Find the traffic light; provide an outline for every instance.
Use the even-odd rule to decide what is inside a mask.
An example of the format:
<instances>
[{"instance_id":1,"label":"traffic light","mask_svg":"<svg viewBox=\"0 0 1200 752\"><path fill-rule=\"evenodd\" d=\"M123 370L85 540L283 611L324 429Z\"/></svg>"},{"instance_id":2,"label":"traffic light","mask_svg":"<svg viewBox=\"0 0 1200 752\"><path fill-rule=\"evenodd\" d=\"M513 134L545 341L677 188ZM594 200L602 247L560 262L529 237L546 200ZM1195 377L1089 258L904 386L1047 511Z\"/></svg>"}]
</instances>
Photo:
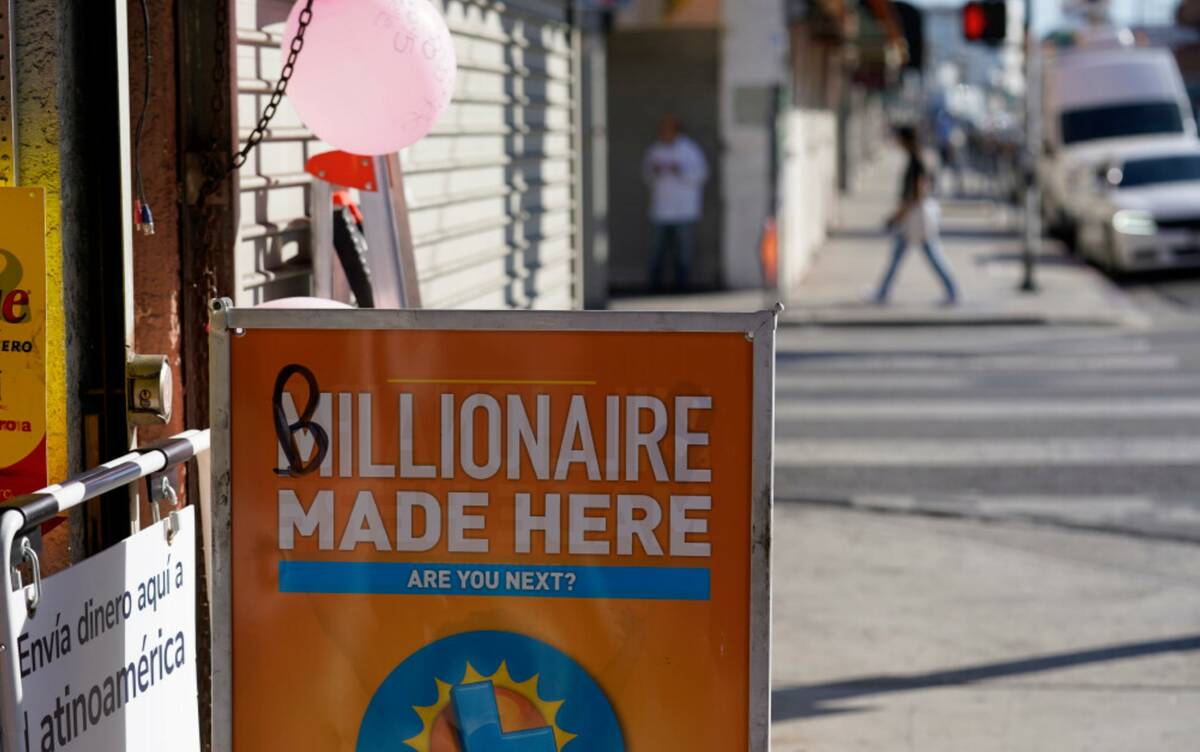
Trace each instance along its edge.
<instances>
[{"instance_id":1,"label":"traffic light","mask_svg":"<svg viewBox=\"0 0 1200 752\"><path fill-rule=\"evenodd\" d=\"M994 45L1002 44L1007 36L1007 3L1003 0L983 0L965 3L962 12L963 34L966 41L981 42Z\"/></svg>"}]
</instances>

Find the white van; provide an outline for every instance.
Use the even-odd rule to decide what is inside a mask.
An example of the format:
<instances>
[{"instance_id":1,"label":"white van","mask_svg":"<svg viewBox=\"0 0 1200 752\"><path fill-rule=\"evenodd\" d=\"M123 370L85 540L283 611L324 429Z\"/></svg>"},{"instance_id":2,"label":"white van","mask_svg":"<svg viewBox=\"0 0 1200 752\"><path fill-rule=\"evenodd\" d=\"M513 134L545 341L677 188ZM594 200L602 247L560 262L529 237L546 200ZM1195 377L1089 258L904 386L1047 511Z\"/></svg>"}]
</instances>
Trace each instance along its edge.
<instances>
[{"instance_id":1,"label":"white van","mask_svg":"<svg viewBox=\"0 0 1200 752\"><path fill-rule=\"evenodd\" d=\"M1049 62L1045 77L1044 102L1044 157L1039 167L1043 192L1043 216L1049 231L1073 243L1079 210L1074 204L1079 195L1079 180L1092 180L1099 165L1126 147L1137 149L1156 144L1193 144L1197 139L1196 126L1183 80L1173 55L1165 49L1121 46L1077 49L1061 54Z\"/></svg>"}]
</instances>

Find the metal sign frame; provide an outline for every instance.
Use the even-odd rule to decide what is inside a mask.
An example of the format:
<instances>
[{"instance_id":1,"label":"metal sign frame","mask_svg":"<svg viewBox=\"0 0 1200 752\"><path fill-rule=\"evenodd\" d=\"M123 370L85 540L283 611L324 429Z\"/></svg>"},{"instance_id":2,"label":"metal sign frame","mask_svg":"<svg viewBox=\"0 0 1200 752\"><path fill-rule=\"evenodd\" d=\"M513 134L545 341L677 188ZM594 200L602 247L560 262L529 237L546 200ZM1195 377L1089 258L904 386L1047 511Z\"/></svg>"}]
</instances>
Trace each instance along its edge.
<instances>
[{"instance_id":1,"label":"metal sign frame","mask_svg":"<svg viewBox=\"0 0 1200 752\"><path fill-rule=\"evenodd\" d=\"M702 313L466 311L375 310L304 310L235 308L229 299L213 300L210 307L210 384L212 487L212 693L212 749L216 752L232 752L233 736L232 616L231 423L231 337L250 329L398 330L487 331L531 332L540 331L694 333L742 333L753 345L752 445L750 550L749 679L747 751L770 750L771 595L771 553L773 482L775 329L780 309L750 313Z\"/></svg>"}]
</instances>

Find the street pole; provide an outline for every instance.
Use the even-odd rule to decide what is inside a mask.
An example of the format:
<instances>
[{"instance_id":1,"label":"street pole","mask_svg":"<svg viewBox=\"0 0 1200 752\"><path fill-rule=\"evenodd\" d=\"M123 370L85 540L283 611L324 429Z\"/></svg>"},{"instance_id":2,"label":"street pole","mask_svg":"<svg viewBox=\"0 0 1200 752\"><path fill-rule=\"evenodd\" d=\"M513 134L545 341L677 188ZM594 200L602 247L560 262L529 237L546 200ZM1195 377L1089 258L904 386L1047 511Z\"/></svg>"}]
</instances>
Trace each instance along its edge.
<instances>
[{"instance_id":1,"label":"street pole","mask_svg":"<svg viewBox=\"0 0 1200 752\"><path fill-rule=\"evenodd\" d=\"M1019 289L1023 292L1032 293L1038 290L1035 273L1036 257L1041 241L1040 193L1037 168L1041 143L1041 83L1040 46L1034 36L1033 27L1033 0L1025 0L1024 39L1026 86L1025 118L1026 146L1024 157L1024 176L1025 180L1024 205L1025 215L1023 261L1023 276Z\"/></svg>"}]
</instances>

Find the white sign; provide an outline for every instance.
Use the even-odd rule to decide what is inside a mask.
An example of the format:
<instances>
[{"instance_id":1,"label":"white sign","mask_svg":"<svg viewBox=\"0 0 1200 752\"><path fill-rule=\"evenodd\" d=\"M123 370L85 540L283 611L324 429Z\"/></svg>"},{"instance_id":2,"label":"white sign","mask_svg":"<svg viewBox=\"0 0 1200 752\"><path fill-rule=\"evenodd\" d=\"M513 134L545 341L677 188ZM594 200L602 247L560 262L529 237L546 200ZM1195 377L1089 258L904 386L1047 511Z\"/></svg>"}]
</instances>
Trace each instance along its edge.
<instances>
[{"instance_id":1,"label":"white sign","mask_svg":"<svg viewBox=\"0 0 1200 752\"><path fill-rule=\"evenodd\" d=\"M54 752L64 750L86 752L199 752L195 622L195 569L194 512L190 506L178 513L179 529L168 544L166 519L97 555L44 580L42 598L32 617L20 603L14 604L16 613L25 615L24 623L17 627L22 693L19 714L24 720L24 752Z\"/></svg>"}]
</instances>

